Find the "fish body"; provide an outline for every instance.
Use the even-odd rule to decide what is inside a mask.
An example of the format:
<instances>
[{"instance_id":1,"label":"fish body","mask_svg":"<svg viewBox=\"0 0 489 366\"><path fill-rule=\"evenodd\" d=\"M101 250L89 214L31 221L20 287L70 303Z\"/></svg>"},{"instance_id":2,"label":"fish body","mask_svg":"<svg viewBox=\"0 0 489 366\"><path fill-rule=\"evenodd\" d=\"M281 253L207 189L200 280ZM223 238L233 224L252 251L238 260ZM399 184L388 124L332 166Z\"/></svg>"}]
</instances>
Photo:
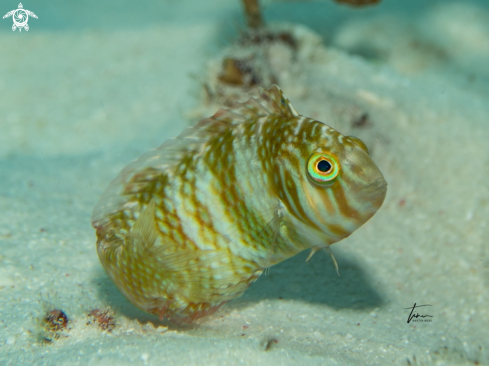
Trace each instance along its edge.
<instances>
[{"instance_id":1,"label":"fish body","mask_svg":"<svg viewBox=\"0 0 489 366\"><path fill-rule=\"evenodd\" d=\"M128 300L144 311L179 322L189 322L215 311L226 302L238 297L269 267L311 247L314 251L324 248L348 236L370 218L381 206L385 197L387 184L378 168L370 157L366 146L357 138L344 136L324 123L299 115L279 88L274 85L257 98L223 109L131 163L109 186L94 210L92 222L97 234L97 249L100 260L108 275Z\"/></svg>"}]
</instances>

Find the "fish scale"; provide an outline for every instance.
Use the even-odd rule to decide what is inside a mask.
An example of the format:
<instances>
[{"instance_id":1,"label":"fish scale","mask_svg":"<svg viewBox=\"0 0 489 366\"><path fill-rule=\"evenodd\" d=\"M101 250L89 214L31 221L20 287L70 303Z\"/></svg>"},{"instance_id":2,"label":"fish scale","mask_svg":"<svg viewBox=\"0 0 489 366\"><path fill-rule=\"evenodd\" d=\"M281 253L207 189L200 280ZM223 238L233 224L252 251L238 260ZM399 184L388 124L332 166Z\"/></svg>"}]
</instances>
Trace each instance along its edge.
<instances>
[{"instance_id":1,"label":"fish scale","mask_svg":"<svg viewBox=\"0 0 489 366\"><path fill-rule=\"evenodd\" d=\"M180 136L147 153L124 169L103 194L93 213L92 223L96 230L98 255L105 270L127 299L142 310L178 322L189 322L212 313L225 303L241 295L267 268L309 248L312 254L346 237L368 220L381 207L386 191L386 183L363 142L354 137L345 137L324 123L299 115L279 87L273 86L259 96L219 111L213 116L184 131Z\"/></svg>"}]
</instances>

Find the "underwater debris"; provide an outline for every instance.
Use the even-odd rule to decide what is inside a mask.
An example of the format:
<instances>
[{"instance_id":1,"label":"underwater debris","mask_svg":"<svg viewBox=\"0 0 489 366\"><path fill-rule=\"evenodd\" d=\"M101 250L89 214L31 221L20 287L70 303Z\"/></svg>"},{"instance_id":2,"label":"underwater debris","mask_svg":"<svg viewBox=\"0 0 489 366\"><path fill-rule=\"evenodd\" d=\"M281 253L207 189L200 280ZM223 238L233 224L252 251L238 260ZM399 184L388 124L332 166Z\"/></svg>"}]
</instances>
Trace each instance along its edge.
<instances>
[{"instance_id":1,"label":"underwater debris","mask_svg":"<svg viewBox=\"0 0 489 366\"><path fill-rule=\"evenodd\" d=\"M209 112L201 112L192 118L202 118L205 114L213 112L214 108L225 106L230 106L237 102L246 98L251 94L259 92L259 88L267 88L274 84L279 84L283 82L280 75L284 75L288 78L294 73L300 71L298 66L301 61L299 53L304 45L299 42L304 31L285 25L275 25L265 29L244 31L234 44L214 62L210 66L210 74L206 81L201 81L206 106L213 107Z\"/></svg>"},{"instance_id":2,"label":"underwater debris","mask_svg":"<svg viewBox=\"0 0 489 366\"><path fill-rule=\"evenodd\" d=\"M380 2L382 0L333 0L338 3L347 4L356 7L360 7L365 6L374 5Z\"/></svg>"},{"instance_id":3,"label":"underwater debris","mask_svg":"<svg viewBox=\"0 0 489 366\"><path fill-rule=\"evenodd\" d=\"M237 43L247 55L246 57L224 57L222 64L222 69L218 76L218 80L223 83L229 85L242 87L246 89L255 86L260 86L264 87L278 83L277 77L275 76L269 60L270 47L275 44L282 44L291 50L291 53L295 53L297 48L297 42L292 34L286 31L273 31L269 29L264 29L257 31L251 31L243 32L237 42Z\"/></svg>"},{"instance_id":4,"label":"underwater debris","mask_svg":"<svg viewBox=\"0 0 489 366\"><path fill-rule=\"evenodd\" d=\"M222 62L222 69L218 76L218 81L227 85L240 87L247 89L256 86L260 86L264 87L278 83L277 77L275 76L269 60L269 48L275 44L282 44L294 53L297 48L297 42L291 33L286 31L273 31L269 29L262 29L243 32L237 42L237 43L243 50L247 50L245 57L225 57Z\"/></svg>"},{"instance_id":5,"label":"underwater debris","mask_svg":"<svg viewBox=\"0 0 489 366\"><path fill-rule=\"evenodd\" d=\"M256 29L262 27L264 24L261 14L259 0L242 0L245 12L245 15L247 22L249 28Z\"/></svg>"},{"instance_id":6,"label":"underwater debris","mask_svg":"<svg viewBox=\"0 0 489 366\"><path fill-rule=\"evenodd\" d=\"M289 32L285 31L273 31L269 29L264 30L243 32L240 36L238 43L242 45L247 45L251 44L260 45L266 43L281 42L286 44L295 50L297 47L297 42L293 35Z\"/></svg>"},{"instance_id":7,"label":"underwater debris","mask_svg":"<svg viewBox=\"0 0 489 366\"><path fill-rule=\"evenodd\" d=\"M261 343L260 342L260 347L264 352L271 350L274 345L278 343L278 340L274 337L268 337L264 339L263 339Z\"/></svg>"},{"instance_id":8,"label":"underwater debris","mask_svg":"<svg viewBox=\"0 0 489 366\"><path fill-rule=\"evenodd\" d=\"M353 120L351 124L352 128L361 128L370 126L371 124L368 113L363 113L362 115L357 118Z\"/></svg>"},{"instance_id":9,"label":"underwater debris","mask_svg":"<svg viewBox=\"0 0 489 366\"><path fill-rule=\"evenodd\" d=\"M34 317L34 324L36 329L30 332L39 343L44 344L48 344L55 340L59 339L63 334L71 329L71 322L65 311L61 309L59 305L54 305L59 303L56 292L46 295L47 299L40 293L41 299L42 312Z\"/></svg>"},{"instance_id":10,"label":"underwater debris","mask_svg":"<svg viewBox=\"0 0 489 366\"><path fill-rule=\"evenodd\" d=\"M54 340L59 339L63 331L68 330L69 320L66 314L63 310L59 309L53 309L45 312L44 316L40 320L39 324L41 328L41 332L38 335L41 343L50 343Z\"/></svg>"},{"instance_id":11,"label":"underwater debris","mask_svg":"<svg viewBox=\"0 0 489 366\"><path fill-rule=\"evenodd\" d=\"M62 330L66 328L68 324L69 321L67 316L62 310L58 309L55 309L50 311L45 315L44 320L46 327L46 329L52 332L57 332Z\"/></svg>"},{"instance_id":12,"label":"underwater debris","mask_svg":"<svg viewBox=\"0 0 489 366\"><path fill-rule=\"evenodd\" d=\"M109 308L103 310L97 309L91 310L88 314L89 322L88 320L87 325L95 324L101 329L105 331L110 332L114 329L116 324L115 322L114 315L113 311Z\"/></svg>"},{"instance_id":13,"label":"underwater debris","mask_svg":"<svg viewBox=\"0 0 489 366\"><path fill-rule=\"evenodd\" d=\"M253 86L259 84L259 78L254 71L253 67L250 64L249 60L242 60L230 58L225 58L223 61L223 70L222 74L217 77L222 82L230 85L243 86Z\"/></svg>"}]
</instances>

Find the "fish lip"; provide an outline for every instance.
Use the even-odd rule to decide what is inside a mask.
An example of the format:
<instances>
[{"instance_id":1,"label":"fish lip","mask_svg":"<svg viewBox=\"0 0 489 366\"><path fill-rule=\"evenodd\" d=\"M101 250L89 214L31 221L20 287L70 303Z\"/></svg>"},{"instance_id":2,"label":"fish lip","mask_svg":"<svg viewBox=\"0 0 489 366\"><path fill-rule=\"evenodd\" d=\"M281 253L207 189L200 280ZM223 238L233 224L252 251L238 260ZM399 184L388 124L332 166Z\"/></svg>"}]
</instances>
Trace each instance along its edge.
<instances>
[{"instance_id":1,"label":"fish lip","mask_svg":"<svg viewBox=\"0 0 489 366\"><path fill-rule=\"evenodd\" d=\"M367 190L372 193L377 197L381 196L385 197L387 191L387 187L388 185L384 178L383 177L379 177L374 181L367 186L366 189Z\"/></svg>"},{"instance_id":2,"label":"fish lip","mask_svg":"<svg viewBox=\"0 0 489 366\"><path fill-rule=\"evenodd\" d=\"M371 182L371 186L374 186L374 190L376 188L384 187L387 187L388 184L387 183L384 178L385 177L378 177L372 184Z\"/></svg>"}]
</instances>

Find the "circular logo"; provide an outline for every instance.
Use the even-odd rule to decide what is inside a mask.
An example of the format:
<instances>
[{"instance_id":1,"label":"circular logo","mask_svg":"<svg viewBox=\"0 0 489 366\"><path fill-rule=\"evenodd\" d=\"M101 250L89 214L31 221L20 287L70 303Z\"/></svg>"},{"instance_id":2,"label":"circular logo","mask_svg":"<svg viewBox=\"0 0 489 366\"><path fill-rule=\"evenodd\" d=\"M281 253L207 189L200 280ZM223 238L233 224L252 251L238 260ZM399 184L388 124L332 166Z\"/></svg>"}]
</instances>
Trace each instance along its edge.
<instances>
[{"instance_id":1,"label":"circular logo","mask_svg":"<svg viewBox=\"0 0 489 366\"><path fill-rule=\"evenodd\" d=\"M20 9L15 10L14 14L13 15L13 21L15 25L16 26L20 28L24 27L27 24L28 20L28 14L26 11L26 10L20 8Z\"/></svg>"}]
</instances>

